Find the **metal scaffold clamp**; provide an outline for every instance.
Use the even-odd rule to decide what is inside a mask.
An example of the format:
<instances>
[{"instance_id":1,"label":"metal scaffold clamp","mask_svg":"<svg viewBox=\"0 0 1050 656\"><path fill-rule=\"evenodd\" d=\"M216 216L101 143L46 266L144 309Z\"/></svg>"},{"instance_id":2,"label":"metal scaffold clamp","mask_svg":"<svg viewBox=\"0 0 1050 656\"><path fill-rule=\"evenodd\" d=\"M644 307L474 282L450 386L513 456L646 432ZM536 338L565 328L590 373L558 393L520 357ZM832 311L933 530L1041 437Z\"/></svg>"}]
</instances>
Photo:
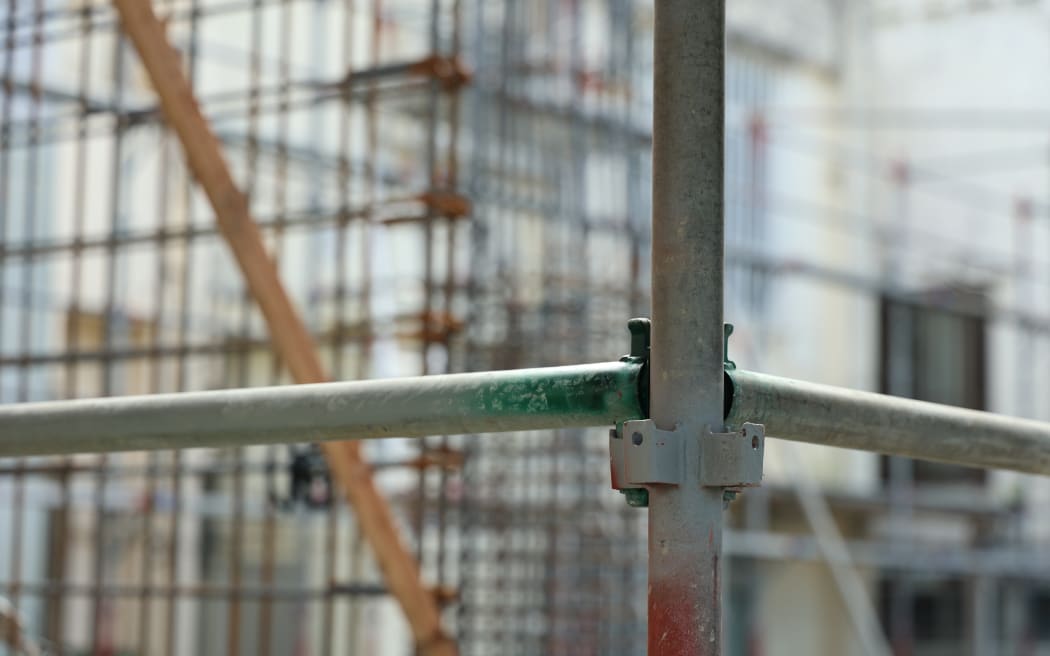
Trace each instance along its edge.
<instances>
[{"instance_id":1,"label":"metal scaffold clamp","mask_svg":"<svg viewBox=\"0 0 1050 656\"><path fill-rule=\"evenodd\" d=\"M700 476L701 484L705 486L735 488L760 486L762 478L765 440L764 425L745 422L739 431L720 433L710 433L701 439Z\"/></svg>"},{"instance_id":2,"label":"metal scaffold clamp","mask_svg":"<svg viewBox=\"0 0 1050 656\"><path fill-rule=\"evenodd\" d=\"M659 429L651 419L626 420L610 431L609 442L612 488L624 492L629 506L644 507L648 505L648 487L656 485L679 485L684 479L684 468L687 464L686 435L677 430ZM727 432L710 431L698 437L699 446L700 485L707 487L721 487L730 490L761 485L765 440L764 425L747 422L738 430ZM632 334L632 352L627 358L647 358L649 346L649 321L634 319L629 324ZM733 330L727 324L726 337ZM733 366L727 359L727 367Z\"/></svg>"}]
</instances>

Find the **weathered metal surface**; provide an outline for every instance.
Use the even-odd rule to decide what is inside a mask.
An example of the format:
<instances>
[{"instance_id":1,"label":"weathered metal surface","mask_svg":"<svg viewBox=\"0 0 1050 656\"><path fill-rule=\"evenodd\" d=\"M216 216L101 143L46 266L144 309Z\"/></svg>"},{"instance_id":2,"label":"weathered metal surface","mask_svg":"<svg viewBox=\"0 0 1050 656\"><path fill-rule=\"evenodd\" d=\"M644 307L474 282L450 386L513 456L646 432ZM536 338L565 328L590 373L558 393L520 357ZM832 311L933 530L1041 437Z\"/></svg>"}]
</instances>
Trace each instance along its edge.
<instances>
[{"instance_id":1,"label":"weathered metal surface","mask_svg":"<svg viewBox=\"0 0 1050 656\"><path fill-rule=\"evenodd\" d=\"M683 443L682 484L649 486L649 549L648 654L716 656L721 653L721 595L722 489L700 487L700 440L711 430L721 430L723 410L723 263L724 39L724 0L661 0L655 4L654 41L652 255L652 341L650 367L650 408L655 427L678 434Z\"/></svg>"},{"instance_id":2,"label":"weathered metal surface","mask_svg":"<svg viewBox=\"0 0 1050 656\"><path fill-rule=\"evenodd\" d=\"M651 420L624 421L622 438L613 443L613 447L620 450L621 456L618 460L622 463L621 471L617 472L613 483L619 482L628 487L655 484L664 484L677 485L682 481L683 456L683 447L681 436L673 431L664 431L657 428Z\"/></svg>"},{"instance_id":3,"label":"weathered metal surface","mask_svg":"<svg viewBox=\"0 0 1050 656\"><path fill-rule=\"evenodd\" d=\"M724 487L753 487L761 484L762 477L765 439L763 425L745 422L739 430L722 433L712 433L703 439L701 445L701 484L705 486Z\"/></svg>"},{"instance_id":4,"label":"weathered metal surface","mask_svg":"<svg viewBox=\"0 0 1050 656\"><path fill-rule=\"evenodd\" d=\"M381 380L25 404L0 406L0 457L201 447L507 431L604 425L642 417L637 387L641 365L633 362L613 362L584 365Z\"/></svg>"},{"instance_id":5,"label":"weathered metal surface","mask_svg":"<svg viewBox=\"0 0 1050 656\"><path fill-rule=\"evenodd\" d=\"M778 438L972 466L1008 469L1027 473L1050 474L1050 424L919 401L822 385L740 370L726 372L732 381L731 402L726 419L728 426L739 426L748 421L764 423L767 435Z\"/></svg>"}]
</instances>

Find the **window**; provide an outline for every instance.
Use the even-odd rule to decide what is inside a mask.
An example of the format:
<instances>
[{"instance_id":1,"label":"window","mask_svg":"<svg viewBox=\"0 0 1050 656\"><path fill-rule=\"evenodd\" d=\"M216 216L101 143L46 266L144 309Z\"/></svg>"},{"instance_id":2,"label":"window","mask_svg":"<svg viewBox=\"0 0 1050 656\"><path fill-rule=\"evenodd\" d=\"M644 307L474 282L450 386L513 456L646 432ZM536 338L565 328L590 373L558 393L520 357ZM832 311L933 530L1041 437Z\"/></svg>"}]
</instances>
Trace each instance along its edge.
<instances>
[{"instance_id":1,"label":"window","mask_svg":"<svg viewBox=\"0 0 1050 656\"><path fill-rule=\"evenodd\" d=\"M927 580L903 579L890 577L879 581L879 608L880 618L892 642L904 653L920 656L963 653L969 636L966 621L966 587L964 581L957 579L931 579Z\"/></svg>"},{"instance_id":2,"label":"window","mask_svg":"<svg viewBox=\"0 0 1050 656\"><path fill-rule=\"evenodd\" d=\"M881 391L888 394L975 409L986 408L985 370L986 332L983 295L979 290L952 287L934 289L909 300L883 298L881 305ZM986 478L984 470L911 460L912 482L919 484L982 484ZM890 479L891 459L883 457L882 472L884 481Z\"/></svg>"}]
</instances>

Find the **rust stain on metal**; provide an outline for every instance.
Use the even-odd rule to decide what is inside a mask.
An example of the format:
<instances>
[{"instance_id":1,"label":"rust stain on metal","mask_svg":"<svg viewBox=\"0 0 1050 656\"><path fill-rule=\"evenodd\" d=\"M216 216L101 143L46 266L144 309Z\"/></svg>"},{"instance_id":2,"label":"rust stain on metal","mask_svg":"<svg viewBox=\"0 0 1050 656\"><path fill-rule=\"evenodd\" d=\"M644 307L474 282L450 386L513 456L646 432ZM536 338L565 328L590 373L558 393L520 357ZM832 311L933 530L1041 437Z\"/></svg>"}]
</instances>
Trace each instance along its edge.
<instances>
[{"instance_id":1,"label":"rust stain on metal","mask_svg":"<svg viewBox=\"0 0 1050 656\"><path fill-rule=\"evenodd\" d=\"M696 599L693 588L696 584L688 579L671 575L651 583L649 599L649 652L655 654L695 654L699 656L721 656L702 647L708 642L701 639L701 632L706 632L710 623L710 614L713 608L694 608L691 600ZM699 644L702 650L698 652L693 649Z\"/></svg>"},{"instance_id":2,"label":"rust stain on metal","mask_svg":"<svg viewBox=\"0 0 1050 656\"><path fill-rule=\"evenodd\" d=\"M469 198L461 194L441 189L433 189L419 195L419 200L437 213L447 218L458 219L467 216L472 210L472 204Z\"/></svg>"},{"instance_id":3,"label":"rust stain on metal","mask_svg":"<svg viewBox=\"0 0 1050 656\"><path fill-rule=\"evenodd\" d=\"M443 89L450 92L456 91L463 86L470 83L473 75L459 57L452 57L433 54L416 63L412 68L412 72L437 79L441 84Z\"/></svg>"}]
</instances>

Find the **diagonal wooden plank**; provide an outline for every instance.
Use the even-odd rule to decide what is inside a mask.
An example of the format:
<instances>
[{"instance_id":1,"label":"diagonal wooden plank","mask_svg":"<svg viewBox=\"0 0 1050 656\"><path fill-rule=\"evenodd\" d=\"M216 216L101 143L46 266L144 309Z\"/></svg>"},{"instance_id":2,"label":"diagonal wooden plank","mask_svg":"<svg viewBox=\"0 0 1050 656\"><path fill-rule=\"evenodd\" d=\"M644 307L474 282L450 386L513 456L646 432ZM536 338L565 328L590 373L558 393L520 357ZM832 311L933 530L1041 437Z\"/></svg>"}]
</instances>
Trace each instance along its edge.
<instances>
[{"instance_id":1,"label":"diagonal wooden plank","mask_svg":"<svg viewBox=\"0 0 1050 656\"><path fill-rule=\"evenodd\" d=\"M170 44L149 0L112 0L125 31L134 46L160 100L165 119L181 142L189 167L210 202L221 230L267 323L275 347L297 383L323 382L329 379L320 360L317 348L281 283L276 267L267 252L261 234L251 215L249 203L233 179L217 139L203 115L181 65L179 56ZM359 443L325 443L323 447L331 474L354 511L363 534L370 545L392 595L397 599L410 625L420 652L429 656L453 656L458 650L453 640L443 631L438 603L421 581L418 565L401 540L389 506L375 486L371 469L362 457Z\"/></svg>"}]
</instances>

